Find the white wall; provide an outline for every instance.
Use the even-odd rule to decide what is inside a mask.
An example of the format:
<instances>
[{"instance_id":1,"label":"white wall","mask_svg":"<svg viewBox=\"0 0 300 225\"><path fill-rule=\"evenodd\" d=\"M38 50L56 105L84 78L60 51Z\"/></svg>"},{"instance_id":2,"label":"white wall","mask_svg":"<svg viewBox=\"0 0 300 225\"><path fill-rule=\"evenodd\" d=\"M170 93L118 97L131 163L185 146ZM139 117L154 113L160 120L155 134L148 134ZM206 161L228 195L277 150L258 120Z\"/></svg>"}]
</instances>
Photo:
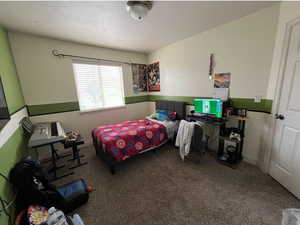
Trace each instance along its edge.
<instances>
[{"instance_id":1,"label":"white wall","mask_svg":"<svg viewBox=\"0 0 300 225\"><path fill-rule=\"evenodd\" d=\"M231 72L231 76L230 97L253 98L257 95L266 97L276 32L278 10L278 6L276 5L264 9L250 15L221 26L211 29L165 47L153 52L149 56L149 63L157 61L160 61L161 83L161 92L156 94L179 96L211 96L212 92L213 82L208 79L209 54L214 53L216 63L215 72Z\"/></svg>"},{"instance_id":2,"label":"white wall","mask_svg":"<svg viewBox=\"0 0 300 225\"><path fill-rule=\"evenodd\" d=\"M161 91L153 94L172 96L201 96L206 97L212 95L213 86L213 82L208 79L208 75L209 57L210 53L214 53L216 62L215 72L231 72L230 96L238 98L253 98L258 95L264 98L268 97L267 90L271 68L277 26L279 5L277 4L261 10L253 14L206 31L152 52L149 56L149 63L157 61L160 61L161 85ZM267 119L270 115L254 112L248 112L249 119L246 123L246 135L244 147L244 156L246 160L252 163L256 163L260 160L261 138Z\"/></svg>"},{"instance_id":3,"label":"white wall","mask_svg":"<svg viewBox=\"0 0 300 225\"><path fill-rule=\"evenodd\" d=\"M279 90L281 84L280 73L281 63L283 59L283 49L285 41L285 31L287 23L300 18L300 2L281 2L280 7L278 21L277 32L274 50L271 72L269 79L267 95L268 98L272 98L276 101L273 102L272 114L275 114L277 109L276 110L277 101L279 98L280 93ZM258 165L266 172L268 172L269 160L271 155L272 147L273 130L275 126L275 121L274 117L269 117L267 123L265 123L264 131L264 135L262 138L262 149L265 150L261 152L261 157L265 159Z\"/></svg>"},{"instance_id":4,"label":"white wall","mask_svg":"<svg viewBox=\"0 0 300 225\"><path fill-rule=\"evenodd\" d=\"M15 32L9 32L9 37L19 76L25 100L26 105L47 104L69 102L77 101L76 90L72 68L71 59L54 57L50 52L54 49L61 50L63 53L92 57L139 63L147 63L147 56L144 54L126 51L115 50L85 45L31 35ZM80 131L85 137L89 138L91 130L98 125L113 123L140 118L148 115L149 108L147 103L138 103L136 104L129 104L122 108L85 113L76 112L60 113L48 115L32 117L33 122L50 121L61 121L66 129L75 129ZM125 96L134 96L132 85L132 75L129 64L124 69L124 82ZM140 95L145 95L145 93L140 93Z\"/></svg>"}]
</instances>

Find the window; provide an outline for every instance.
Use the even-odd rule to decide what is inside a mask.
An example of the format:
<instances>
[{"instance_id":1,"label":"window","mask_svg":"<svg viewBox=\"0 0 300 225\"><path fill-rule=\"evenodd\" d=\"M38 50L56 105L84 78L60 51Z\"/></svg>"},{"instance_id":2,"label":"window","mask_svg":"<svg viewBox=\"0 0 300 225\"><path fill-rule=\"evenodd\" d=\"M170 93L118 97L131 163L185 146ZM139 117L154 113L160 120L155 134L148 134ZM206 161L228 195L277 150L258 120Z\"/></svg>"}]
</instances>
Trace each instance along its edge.
<instances>
[{"instance_id":1,"label":"window","mask_svg":"<svg viewBox=\"0 0 300 225\"><path fill-rule=\"evenodd\" d=\"M79 101L80 111L90 111L98 109L110 108L124 105L124 95L123 84L122 67L114 65L102 65L82 63L73 63L73 67L77 89L77 93Z\"/></svg>"}]
</instances>

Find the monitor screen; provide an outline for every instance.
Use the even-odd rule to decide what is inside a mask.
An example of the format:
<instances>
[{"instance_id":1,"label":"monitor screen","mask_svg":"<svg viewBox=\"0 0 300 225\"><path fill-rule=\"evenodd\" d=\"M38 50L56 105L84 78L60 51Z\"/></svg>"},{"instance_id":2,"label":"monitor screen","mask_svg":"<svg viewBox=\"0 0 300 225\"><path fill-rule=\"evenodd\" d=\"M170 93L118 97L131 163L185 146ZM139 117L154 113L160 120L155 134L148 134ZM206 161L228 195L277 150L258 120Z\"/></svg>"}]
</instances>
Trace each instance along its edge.
<instances>
[{"instance_id":1,"label":"monitor screen","mask_svg":"<svg viewBox=\"0 0 300 225\"><path fill-rule=\"evenodd\" d=\"M218 99L194 99L194 103L195 111L196 113L207 114L215 115L217 118L221 118L222 116L222 101Z\"/></svg>"}]
</instances>

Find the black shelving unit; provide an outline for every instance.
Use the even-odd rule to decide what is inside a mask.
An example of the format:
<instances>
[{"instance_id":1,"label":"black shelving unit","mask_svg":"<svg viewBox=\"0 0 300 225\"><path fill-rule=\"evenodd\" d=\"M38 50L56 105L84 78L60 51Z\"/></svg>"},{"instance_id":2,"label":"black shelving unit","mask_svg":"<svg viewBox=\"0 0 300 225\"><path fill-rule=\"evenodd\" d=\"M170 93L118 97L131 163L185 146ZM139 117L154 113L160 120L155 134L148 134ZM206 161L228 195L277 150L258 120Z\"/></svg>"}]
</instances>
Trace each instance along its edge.
<instances>
[{"instance_id":1,"label":"black shelving unit","mask_svg":"<svg viewBox=\"0 0 300 225\"><path fill-rule=\"evenodd\" d=\"M220 129L224 129L220 131L219 148L217 154L217 159L219 162L232 168L236 168L243 158L242 151L243 153L243 146L245 134L245 125L247 118L248 117L233 116L228 117L228 119L233 119L238 120L238 126L237 128L240 135L240 140L232 139L229 137L229 133L228 135L223 135L223 130L227 128L225 126ZM231 142L235 144L235 149L234 153L234 157L232 157L227 160L223 160L222 157L224 155L224 151L225 141Z\"/></svg>"}]
</instances>

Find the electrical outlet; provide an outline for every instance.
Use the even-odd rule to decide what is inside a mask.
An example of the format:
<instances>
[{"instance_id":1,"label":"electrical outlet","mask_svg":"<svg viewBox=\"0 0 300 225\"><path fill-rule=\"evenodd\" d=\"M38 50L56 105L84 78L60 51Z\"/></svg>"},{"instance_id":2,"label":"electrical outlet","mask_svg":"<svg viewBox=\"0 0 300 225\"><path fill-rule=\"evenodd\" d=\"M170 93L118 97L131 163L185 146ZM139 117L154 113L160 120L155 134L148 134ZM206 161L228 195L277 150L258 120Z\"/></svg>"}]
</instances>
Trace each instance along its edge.
<instances>
[{"instance_id":1,"label":"electrical outlet","mask_svg":"<svg viewBox=\"0 0 300 225\"><path fill-rule=\"evenodd\" d=\"M256 103L260 103L262 99L262 96L255 96L254 101Z\"/></svg>"}]
</instances>

